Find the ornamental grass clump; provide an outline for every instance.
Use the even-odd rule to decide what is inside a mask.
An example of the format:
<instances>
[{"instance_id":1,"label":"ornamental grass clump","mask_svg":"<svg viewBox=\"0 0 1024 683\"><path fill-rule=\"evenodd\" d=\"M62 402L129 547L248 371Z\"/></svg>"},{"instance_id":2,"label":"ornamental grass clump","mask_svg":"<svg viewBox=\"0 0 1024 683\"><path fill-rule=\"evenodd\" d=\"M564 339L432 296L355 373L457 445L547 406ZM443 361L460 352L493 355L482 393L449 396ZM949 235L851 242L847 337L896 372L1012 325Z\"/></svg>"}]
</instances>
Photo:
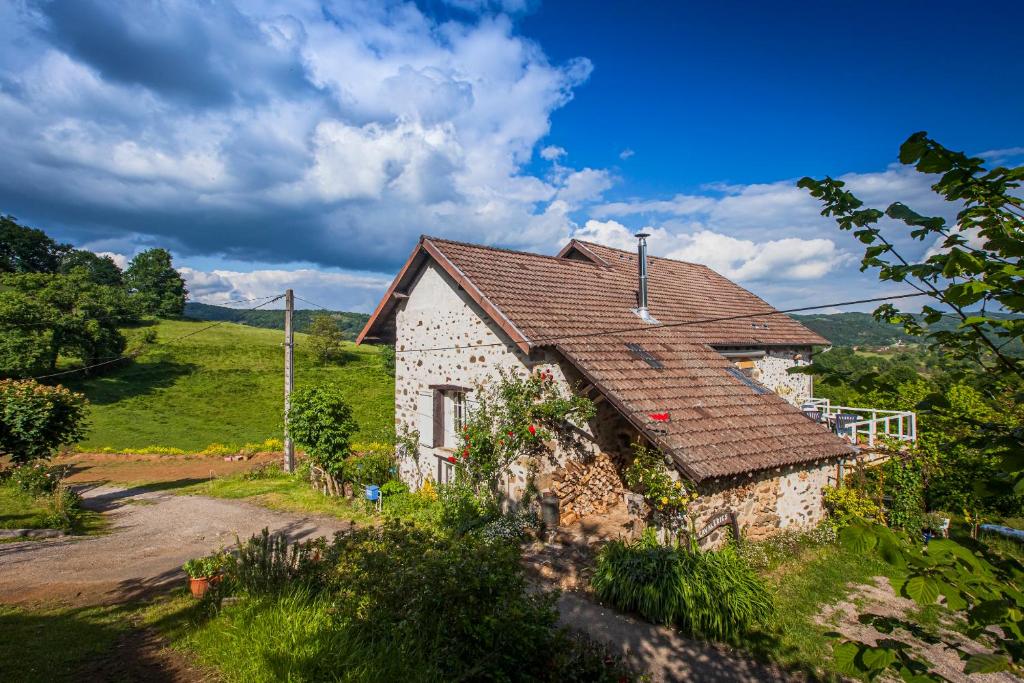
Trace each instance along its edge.
<instances>
[{"instance_id":1,"label":"ornamental grass clump","mask_svg":"<svg viewBox=\"0 0 1024 683\"><path fill-rule=\"evenodd\" d=\"M773 598L766 586L731 545L717 551L708 551L676 545L664 546L657 543L653 533L645 533L643 537L632 542L614 541L606 545L598 555L592 586L599 598L626 612L636 612L652 622L677 626L688 634L723 641L735 641L754 626L768 621L774 613Z\"/></svg>"}]
</instances>

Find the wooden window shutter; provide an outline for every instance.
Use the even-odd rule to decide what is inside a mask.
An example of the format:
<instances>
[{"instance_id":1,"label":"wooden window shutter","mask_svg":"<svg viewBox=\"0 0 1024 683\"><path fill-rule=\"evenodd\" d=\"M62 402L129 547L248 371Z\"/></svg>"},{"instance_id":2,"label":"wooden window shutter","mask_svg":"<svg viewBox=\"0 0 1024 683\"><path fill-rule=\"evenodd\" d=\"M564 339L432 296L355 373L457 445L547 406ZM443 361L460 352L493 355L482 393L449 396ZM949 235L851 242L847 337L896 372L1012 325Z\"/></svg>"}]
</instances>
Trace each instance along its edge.
<instances>
[{"instance_id":1,"label":"wooden window shutter","mask_svg":"<svg viewBox=\"0 0 1024 683\"><path fill-rule=\"evenodd\" d=\"M443 447L445 442L444 425L445 420L444 407L444 391L435 388L433 395L433 447Z\"/></svg>"}]
</instances>

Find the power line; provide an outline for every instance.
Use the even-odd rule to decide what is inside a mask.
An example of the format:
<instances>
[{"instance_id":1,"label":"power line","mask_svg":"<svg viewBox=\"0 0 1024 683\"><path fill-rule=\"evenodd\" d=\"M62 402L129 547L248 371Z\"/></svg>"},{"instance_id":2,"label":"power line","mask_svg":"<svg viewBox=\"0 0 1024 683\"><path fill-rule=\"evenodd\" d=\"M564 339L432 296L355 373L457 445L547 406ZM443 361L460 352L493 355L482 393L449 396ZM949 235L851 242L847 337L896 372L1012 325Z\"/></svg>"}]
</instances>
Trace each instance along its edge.
<instances>
[{"instance_id":1,"label":"power line","mask_svg":"<svg viewBox=\"0 0 1024 683\"><path fill-rule=\"evenodd\" d=\"M517 340L513 339L513 343L524 342L530 343L568 340L570 339L608 336L659 329L663 329L744 319L755 318L829 308L910 298L930 295L924 292L856 300L756 313L735 315L670 323L651 324L611 330L570 334ZM400 350L396 349L395 353L428 352L454 350L470 350L489 347L507 346L506 342L494 342L465 346L432 347Z\"/></svg>"},{"instance_id":2,"label":"power line","mask_svg":"<svg viewBox=\"0 0 1024 683\"><path fill-rule=\"evenodd\" d=\"M38 380L71 374L111 364L125 360L133 359L148 349L141 349L133 353L109 359L89 365L64 371L28 378L34 380ZM172 338L155 345L160 346L169 345L201 333L219 325L234 321L226 320L220 320L196 330ZM245 310L256 310L282 298L284 294L278 295L263 303Z\"/></svg>"},{"instance_id":3,"label":"power line","mask_svg":"<svg viewBox=\"0 0 1024 683\"><path fill-rule=\"evenodd\" d=\"M298 300L313 306L329 312L335 312L334 310L303 298L296 295L294 298Z\"/></svg>"}]
</instances>

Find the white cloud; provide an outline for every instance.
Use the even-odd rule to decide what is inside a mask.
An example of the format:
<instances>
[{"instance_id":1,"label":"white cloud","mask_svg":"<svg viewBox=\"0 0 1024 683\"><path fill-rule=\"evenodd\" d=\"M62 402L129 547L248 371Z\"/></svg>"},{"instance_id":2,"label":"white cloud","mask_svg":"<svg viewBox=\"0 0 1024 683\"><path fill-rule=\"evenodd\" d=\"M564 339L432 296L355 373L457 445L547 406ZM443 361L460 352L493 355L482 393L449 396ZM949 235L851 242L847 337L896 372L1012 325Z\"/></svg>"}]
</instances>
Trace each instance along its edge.
<instances>
[{"instance_id":1,"label":"white cloud","mask_svg":"<svg viewBox=\"0 0 1024 683\"><path fill-rule=\"evenodd\" d=\"M832 240L788 238L762 241L745 240L709 230L700 230L690 233L676 233L662 227L644 226L643 231L650 233L648 243L652 254L680 260L705 264L728 278L743 282L771 280L809 280L821 278L850 260L849 255L843 253ZM590 220L572 235L577 238L597 242L622 249L633 250L636 244L635 231L613 220L604 221Z\"/></svg>"},{"instance_id":2,"label":"white cloud","mask_svg":"<svg viewBox=\"0 0 1024 683\"><path fill-rule=\"evenodd\" d=\"M619 154L619 159L625 160L635 155L635 151L630 148L624 148Z\"/></svg>"},{"instance_id":3,"label":"white cloud","mask_svg":"<svg viewBox=\"0 0 1024 683\"><path fill-rule=\"evenodd\" d=\"M211 304L222 304L278 295L290 288L307 301L335 310L372 311L381 292L390 282L389 278L368 274L323 271L312 269L260 269L249 271L218 270L204 271L183 267L179 269L186 280L191 300ZM311 307L307 302L297 301L297 308ZM280 308L281 304L271 304L270 308ZM251 302L248 306L258 305L259 302Z\"/></svg>"},{"instance_id":4,"label":"white cloud","mask_svg":"<svg viewBox=\"0 0 1024 683\"><path fill-rule=\"evenodd\" d=\"M599 198L604 192L612 187L613 182L609 173L602 169L587 168L577 171L569 172L561 183L561 187L558 191L557 198L572 204L577 204Z\"/></svg>"},{"instance_id":5,"label":"white cloud","mask_svg":"<svg viewBox=\"0 0 1024 683\"><path fill-rule=\"evenodd\" d=\"M125 270L128 266L130 258L119 253L104 251L98 251L96 255L103 257L110 257L121 270Z\"/></svg>"},{"instance_id":6,"label":"white cloud","mask_svg":"<svg viewBox=\"0 0 1024 683\"><path fill-rule=\"evenodd\" d=\"M543 147L540 151L540 156L544 159L550 161L554 161L566 155L567 153L565 149L561 147L553 145Z\"/></svg>"}]
</instances>

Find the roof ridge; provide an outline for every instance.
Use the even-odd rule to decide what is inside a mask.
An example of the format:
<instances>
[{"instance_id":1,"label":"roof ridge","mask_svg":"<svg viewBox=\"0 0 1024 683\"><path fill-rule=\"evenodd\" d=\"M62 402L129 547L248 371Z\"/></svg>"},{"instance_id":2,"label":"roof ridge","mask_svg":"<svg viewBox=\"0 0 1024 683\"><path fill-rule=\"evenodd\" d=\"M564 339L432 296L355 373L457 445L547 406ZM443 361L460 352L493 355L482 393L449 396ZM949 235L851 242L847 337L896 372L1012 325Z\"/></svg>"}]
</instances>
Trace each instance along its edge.
<instances>
[{"instance_id":1,"label":"roof ridge","mask_svg":"<svg viewBox=\"0 0 1024 683\"><path fill-rule=\"evenodd\" d=\"M540 254L540 253L482 244L474 243L431 236L425 234L421 236L421 240L428 240L434 243L444 243L511 254L515 254L551 260L561 263L576 264L586 265L592 267L600 267L600 264L595 264L591 262L565 258L554 255Z\"/></svg>"},{"instance_id":2,"label":"roof ridge","mask_svg":"<svg viewBox=\"0 0 1024 683\"><path fill-rule=\"evenodd\" d=\"M634 256L636 256L636 251L621 249L597 242L580 239L574 237L572 240L588 246L594 246ZM660 256L648 253L648 258L701 267L713 272L717 272L705 264L667 257Z\"/></svg>"}]
</instances>

